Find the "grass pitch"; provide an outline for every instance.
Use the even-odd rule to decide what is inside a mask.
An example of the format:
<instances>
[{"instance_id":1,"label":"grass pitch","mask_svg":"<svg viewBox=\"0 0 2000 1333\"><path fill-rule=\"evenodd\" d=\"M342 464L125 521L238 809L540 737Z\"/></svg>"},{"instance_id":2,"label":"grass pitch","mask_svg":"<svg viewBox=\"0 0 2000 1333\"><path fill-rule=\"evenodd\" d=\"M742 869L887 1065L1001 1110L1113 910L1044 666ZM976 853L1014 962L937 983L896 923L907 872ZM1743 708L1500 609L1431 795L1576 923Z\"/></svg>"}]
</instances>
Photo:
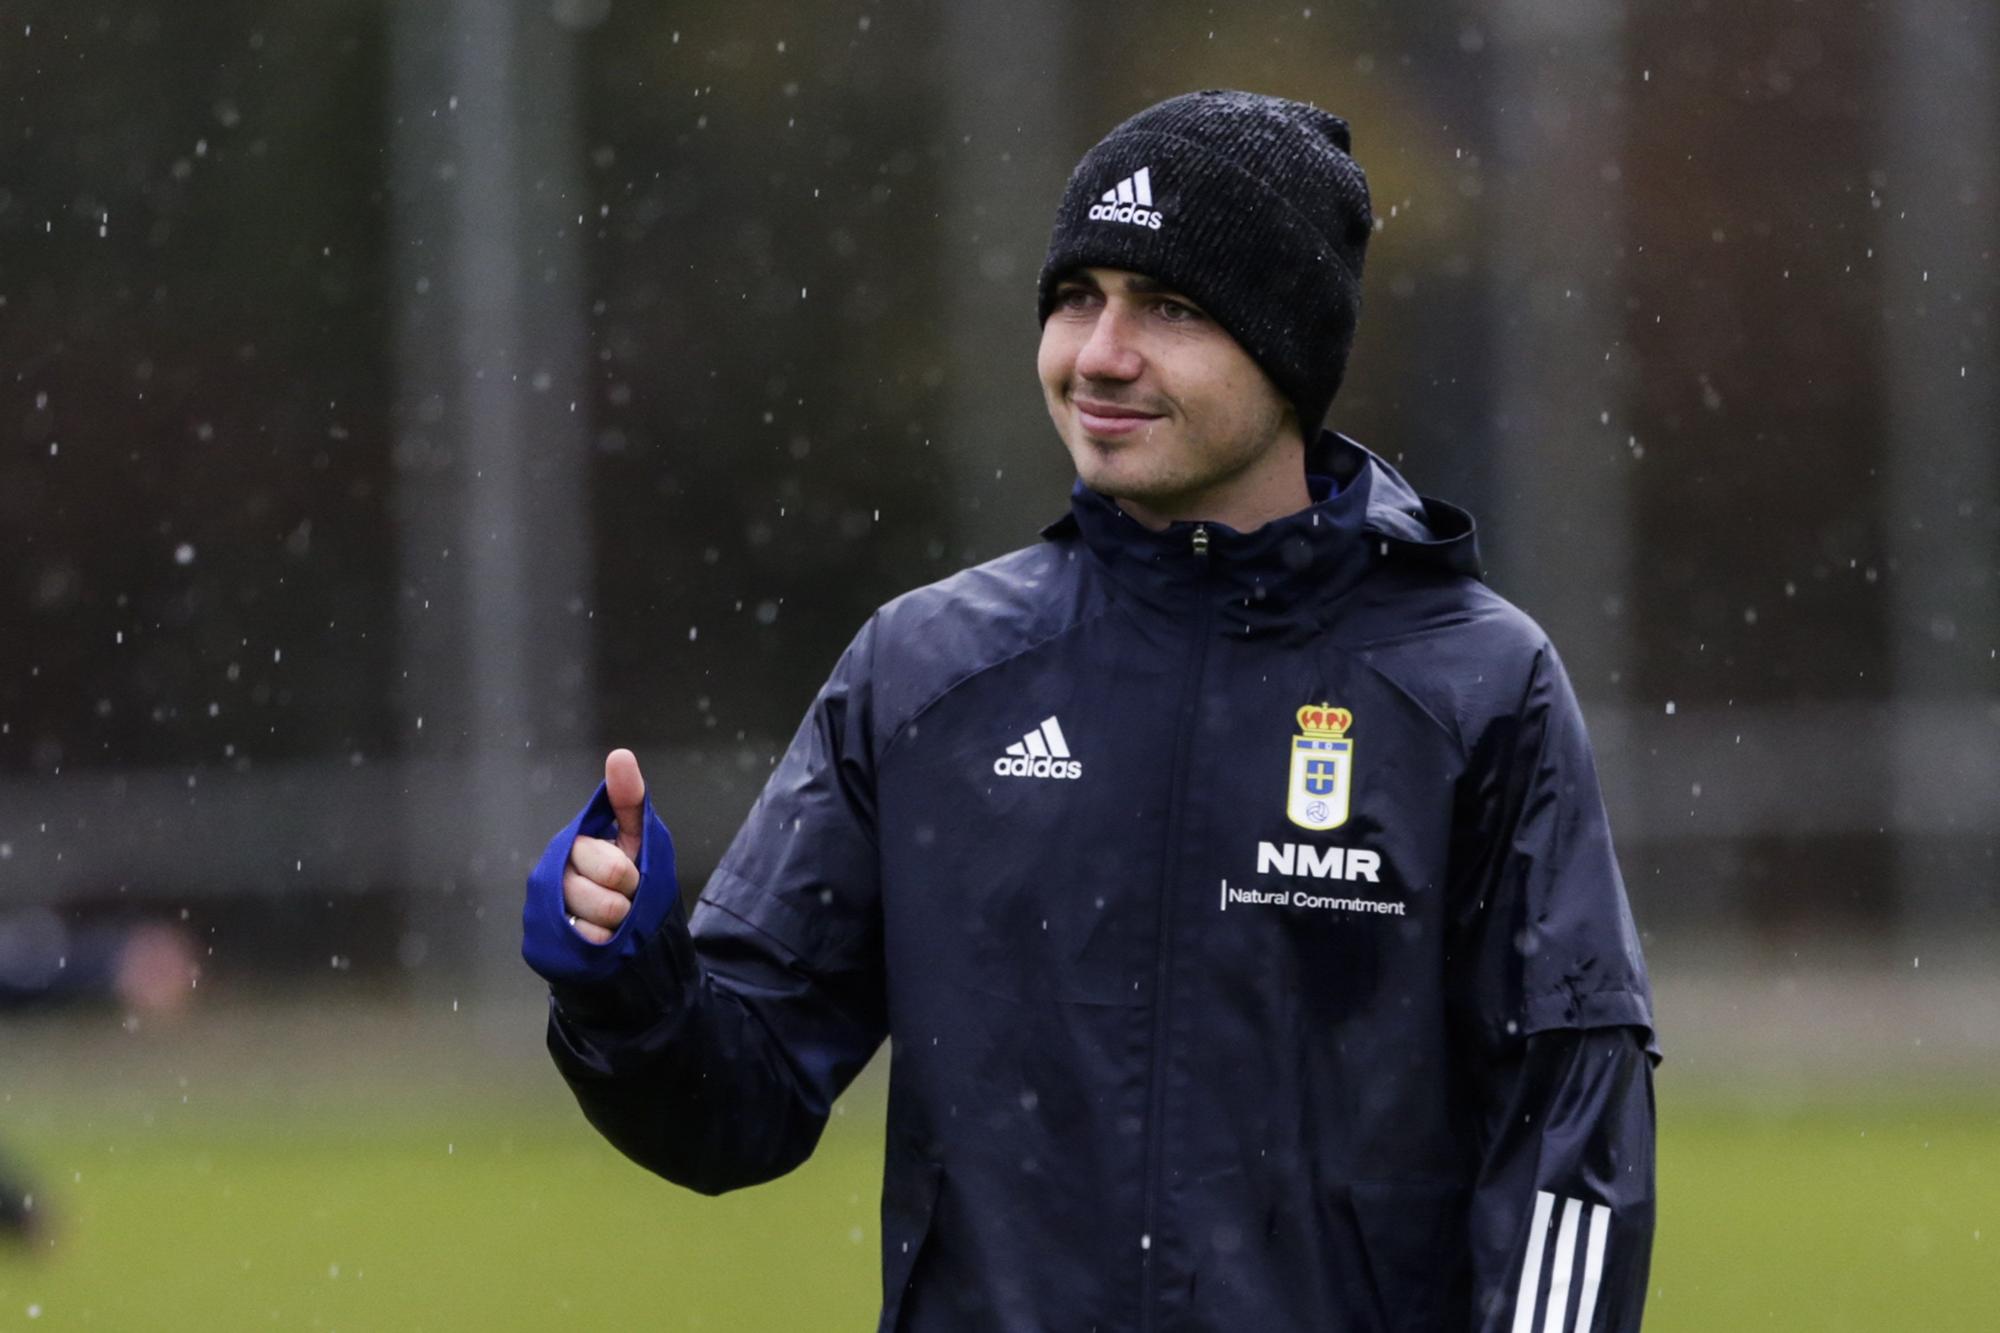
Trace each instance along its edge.
<instances>
[{"instance_id":1,"label":"grass pitch","mask_svg":"<svg viewBox=\"0 0 2000 1333\"><path fill-rule=\"evenodd\" d=\"M880 1088L870 1077L847 1100L814 1160L785 1181L718 1200L699 1199L649 1177L594 1138L541 1058L533 1014L476 1028L468 1019L365 1009L200 1016L167 1033L124 1033L109 1022L31 1026L0 1038L0 1142L38 1174L52 1233L33 1255L0 1254L0 1328L411 1330L621 1328L755 1331L871 1329L876 1303ZM1648 1330L1992 1330L2000 1320L2000 1096L1962 1090L1939 1097L1891 1087L1792 1097L1784 1107L1678 1089L1669 1064L1661 1083L1661 1213Z\"/></svg>"}]
</instances>

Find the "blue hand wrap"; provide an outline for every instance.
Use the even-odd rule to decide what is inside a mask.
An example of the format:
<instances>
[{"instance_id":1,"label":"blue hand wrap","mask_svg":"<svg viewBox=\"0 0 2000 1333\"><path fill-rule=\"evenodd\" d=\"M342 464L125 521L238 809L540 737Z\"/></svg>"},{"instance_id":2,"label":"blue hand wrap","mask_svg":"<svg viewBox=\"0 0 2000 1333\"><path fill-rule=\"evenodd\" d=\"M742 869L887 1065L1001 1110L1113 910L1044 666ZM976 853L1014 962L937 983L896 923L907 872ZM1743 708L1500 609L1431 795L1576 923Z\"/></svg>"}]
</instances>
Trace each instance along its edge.
<instances>
[{"instance_id":1,"label":"blue hand wrap","mask_svg":"<svg viewBox=\"0 0 2000 1333\"><path fill-rule=\"evenodd\" d=\"M642 842L637 862L640 878L630 912L609 941L597 945L585 939L569 924L561 886L573 843L580 836L616 839L619 829L605 788L602 784L580 814L552 840L528 878L523 915L523 956L529 967L553 984L580 984L606 981L619 972L669 916L680 909L673 840L647 797L642 807Z\"/></svg>"}]
</instances>

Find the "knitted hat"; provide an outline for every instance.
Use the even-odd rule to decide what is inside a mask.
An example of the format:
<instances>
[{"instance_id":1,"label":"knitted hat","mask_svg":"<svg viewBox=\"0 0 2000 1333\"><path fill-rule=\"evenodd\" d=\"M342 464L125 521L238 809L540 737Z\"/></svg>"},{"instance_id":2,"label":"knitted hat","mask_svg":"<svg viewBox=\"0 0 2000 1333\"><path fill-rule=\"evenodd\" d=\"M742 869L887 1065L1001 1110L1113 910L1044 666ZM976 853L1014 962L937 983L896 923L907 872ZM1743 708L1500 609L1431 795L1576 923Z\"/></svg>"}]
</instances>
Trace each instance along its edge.
<instances>
[{"instance_id":1,"label":"knitted hat","mask_svg":"<svg viewBox=\"0 0 2000 1333\"><path fill-rule=\"evenodd\" d=\"M1170 98L1127 119L1086 154L1071 176L1057 213L1039 284L1039 317L1045 323L1054 307L1057 281L1081 267L1101 267L1137 272L1164 282L1199 304L1245 349L1295 407L1304 440L1313 441L1341 382L1359 316L1362 263L1373 222L1365 176L1350 154L1349 127L1343 119L1305 104L1252 93L1210 90Z\"/></svg>"}]
</instances>

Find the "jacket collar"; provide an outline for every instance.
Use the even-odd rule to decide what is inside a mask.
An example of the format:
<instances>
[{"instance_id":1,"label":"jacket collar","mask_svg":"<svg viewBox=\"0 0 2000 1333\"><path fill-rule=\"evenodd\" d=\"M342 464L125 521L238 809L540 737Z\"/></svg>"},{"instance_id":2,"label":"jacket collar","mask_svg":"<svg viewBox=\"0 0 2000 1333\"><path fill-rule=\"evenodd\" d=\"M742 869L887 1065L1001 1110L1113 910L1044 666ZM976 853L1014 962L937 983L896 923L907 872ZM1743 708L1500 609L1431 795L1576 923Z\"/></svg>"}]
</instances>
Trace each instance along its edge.
<instances>
[{"instance_id":1,"label":"jacket collar","mask_svg":"<svg viewBox=\"0 0 2000 1333\"><path fill-rule=\"evenodd\" d=\"M1310 506L1245 533L1215 522L1178 521L1155 533L1125 514L1111 499L1076 483L1070 513L1042 531L1052 541L1078 536L1115 580L1150 605L1179 615L1211 606L1229 631L1245 635L1314 621L1313 609L1345 594L1377 565L1390 560L1411 561L1477 577L1476 535L1470 514L1443 502L1420 497L1391 466L1352 439L1326 431L1307 454ZM1206 536L1207 553L1198 552L1197 528Z\"/></svg>"}]
</instances>

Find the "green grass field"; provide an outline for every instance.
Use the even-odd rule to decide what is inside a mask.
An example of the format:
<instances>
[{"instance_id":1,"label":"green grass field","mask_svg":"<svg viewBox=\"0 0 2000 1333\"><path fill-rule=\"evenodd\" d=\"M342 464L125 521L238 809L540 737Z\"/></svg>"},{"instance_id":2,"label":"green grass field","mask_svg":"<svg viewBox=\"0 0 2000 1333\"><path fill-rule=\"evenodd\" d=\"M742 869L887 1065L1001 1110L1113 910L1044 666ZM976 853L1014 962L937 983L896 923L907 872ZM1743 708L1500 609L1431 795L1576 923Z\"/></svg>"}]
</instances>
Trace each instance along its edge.
<instances>
[{"instance_id":1,"label":"green grass field","mask_svg":"<svg viewBox=\"0 0 2000 1333\"><path fill-rule=\"evenodd\" d=\"M110 1023L31 1026L0 1038L0 1142L39 1175L54 1240L34 1255L0 1254L0 1328L430 1330L593 1328L856 1331L873 1327L880 1087L871 1074L847 1100L814 1161L781 1183L718 1200L697 1199L643 1174L595 1139L541 1060L532 1016L477 1026L456 1016L339 1009L199 1018L167 1033L123 1033ZM1782 1110L1735 1092L1680 1091L1669 1068L1662 1082L1661 1217L1648 1329L1985 1330L2000 1328L2000 1096L1887 1087L1791 1096Z\"/></svg>"}]
</instances>

